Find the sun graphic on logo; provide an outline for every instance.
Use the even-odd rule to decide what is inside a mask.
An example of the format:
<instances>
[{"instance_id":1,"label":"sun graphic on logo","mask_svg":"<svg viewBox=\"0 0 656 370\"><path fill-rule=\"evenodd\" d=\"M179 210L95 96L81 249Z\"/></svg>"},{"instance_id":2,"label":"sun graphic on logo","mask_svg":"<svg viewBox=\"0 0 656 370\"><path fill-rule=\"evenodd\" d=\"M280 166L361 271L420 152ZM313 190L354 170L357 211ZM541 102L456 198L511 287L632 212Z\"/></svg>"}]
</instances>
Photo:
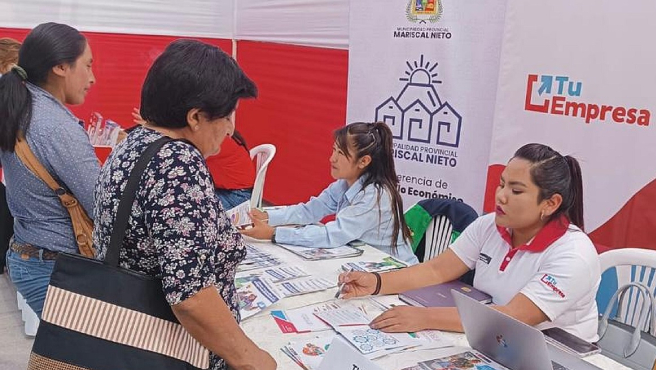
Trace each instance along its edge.
<instances>
[{"instance_id":1,"label":"sun graphic on logo","mask_svg":"<svg viewBox=\"0 0 656 370\"><path fill-rule=\"evenodd\" d=\"M431 66L430 62L424 63L424 57L422 54L419 61L415 61L412 63L405 61L408 68L405 72L406 77L399 78L400 81L408 82L409 84L422 85L441 84L442 80L435 80L438 74L435 70L440 63L436 62Z\"/></svg>"},{"instance_id":2,"label":"sun graphic on logo","mask_svg":"<svg viewBox=\"0 0 656 370\"><path fill-rule=\"evenodd\" d=\"M437 110L442 106L443 102L438 93L436 86L442 84L442 80L438 80L437 68L439 63L435 62L425 61L424 55L421 54L419 60L405 62L407 67L403 76L398 79L406 84L405 86L397 98L396 98L401 107L407 107L413 104L417 100L421 101L430 112Z\"/></svg>"}]
</instances>

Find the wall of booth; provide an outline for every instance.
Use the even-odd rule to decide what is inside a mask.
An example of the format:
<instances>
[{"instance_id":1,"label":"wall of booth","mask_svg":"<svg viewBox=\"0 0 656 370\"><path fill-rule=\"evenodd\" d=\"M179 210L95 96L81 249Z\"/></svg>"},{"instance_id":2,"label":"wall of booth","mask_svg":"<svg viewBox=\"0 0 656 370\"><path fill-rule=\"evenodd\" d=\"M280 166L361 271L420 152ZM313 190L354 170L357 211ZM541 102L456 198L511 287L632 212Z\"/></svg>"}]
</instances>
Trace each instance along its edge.
<instances>
[{"instance_id":1,"label":"wall of booth","mask_svg":"<svg viewBox=\"0 0 656 370\"><path fill-rule=\"evenodd\" d=\"M131 109L139 105L139 90L148 67L170 41L182 37L200 38L232 54L261 90L258 99L241 103L236 124L251 146L273 142L279 150L269 169L264 198L277 205L299 202L319 193L331 180L328 162L334 129L353 119L375 119L376 106L358 106L364 113L357 113L353 104L370 104L356 96L355 89L375 91L379 86L358 84L353 72L349 83L349 70L364 57L369 58L363 73L370 73L373 80L386 78L389 70L379 70L396 52L382 44L375 54L362 53L369 37L361 22L369 17L374 25L381 25L381 13L397 14L398 27L450 29L456 37L477 27L475 37L458 37L439 43L413 43L416 55L431 54L436 48L448 51L436 57L442 65L465 48L487 68L462 72L462 78L447 68L441 76L445 90L451 81L467 81L467 85L452 86L447 95L454 111L472 110L462 120L463 143L475 136L483 144L470 144L478 150L455 175L447 168L429 168L441 177L451 176L455 194L461 182L471 196L465 200L480 212L493 210L493 195L501 170L516 148L527 142L542 142L580 159L583 168L586 229L595 241L613 248L632 247L656 249L656 187L651 159L656 157L656 126L653 122L656 51L647 38L655 32L656 3L638 0L619 6L612 0L570 2L557 0L546 3L534 0L486 0L467 7L462 0L389 0L355 6L347 0L158 1L142 0L23 0L0 3L0 35L22 40L31 27L46 21L67 23L86 33L93 51L97 83L82 106L71 108L83 120L95 112L129 127ZM411 4L439 9L439 17L412 18ZM477 90L477 80L486 82L484 99ZM468 158L469 148L458 148L458 158ZM396 160L398 170L409 166L402 157ZM369 103L378 104L391 94L386 92ZM420 38L420 31L401 35ZM418 197L405 197L406 207ZM481 100L481 105L470 106L473 98Z\"/></svg>"}]
</instances>

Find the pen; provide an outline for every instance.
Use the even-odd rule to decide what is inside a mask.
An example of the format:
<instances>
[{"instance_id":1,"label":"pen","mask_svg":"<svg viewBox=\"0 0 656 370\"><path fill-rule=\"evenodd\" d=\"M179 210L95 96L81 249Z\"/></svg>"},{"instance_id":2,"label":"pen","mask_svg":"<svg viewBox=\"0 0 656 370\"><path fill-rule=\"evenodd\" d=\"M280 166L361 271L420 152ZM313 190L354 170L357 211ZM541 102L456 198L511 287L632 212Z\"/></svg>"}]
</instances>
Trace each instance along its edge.
<instances>
[{"instance_id":1,"label":"pen","mask_svg":"<svg viewBox=\"0 0 656 370\"><path fill-rule=\"evenodd\" d=\"M338 289L334 297L336 299L337 297L338 299L340 295L344 286L345 286L345 283L342 283L338 285ZM347 275L354 270L351 267L346 273L346 275Z\"/></svg>"}]
</instances>

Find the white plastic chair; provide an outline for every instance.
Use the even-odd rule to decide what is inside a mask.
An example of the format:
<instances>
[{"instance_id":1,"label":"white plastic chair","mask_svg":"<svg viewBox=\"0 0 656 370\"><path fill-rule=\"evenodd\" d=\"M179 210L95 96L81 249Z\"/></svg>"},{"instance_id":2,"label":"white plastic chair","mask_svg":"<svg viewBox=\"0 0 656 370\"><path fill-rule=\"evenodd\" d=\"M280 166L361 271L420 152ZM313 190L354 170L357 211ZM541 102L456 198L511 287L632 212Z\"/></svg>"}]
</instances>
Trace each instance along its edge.
<instances>
[{"instance_id":1,"label":"white plastic chair","mask_svg":"<svg viewBox=\"0 0 656 370\"><path fill-rule=\"evenodd\" d=\"M613 250L600 254L599 257L602 275L602 281L600 285L600 290L605 289L609 290L606 295L612 295L617 288L629 282L638 282L649 288L652 293L656 292L656 251L637 248L623 248ZM639 315L644 297L639 293L637 289L630 289L624 298L622 306L618 308L618 317L625 323L634 326L638 325ZM651 334L656 336L656 325L651 325L651 319L644 324L646 325L640 329L647 332L651 326ZM656 302L654 302L652 308L652 313L656 312ZM599 305L599 294L597 300ZM601 305L598 309L602 310Z\"/></svg>"},{"instance_id":2,"label":"white plastic chair","mask_svg":"<svg viewBox=\"0 0 656 370\"><path fill-rule=\"evenodd\" d=\"M414 252L420 262L427 261L440 254L446 250L459 233L454 233L452 221L449 217L455 217L456 222L469 224L475 220L478 216L475 210L465 203L452 200L442 199L432 199L422 201L414 205L407 210L404 215L406 222L416 217L417 213L422 214L428 213L433 215L431 220L426 227L425 233L421 234L421 230L412 230L417 233L414 237L420 239L424 238L424 242L419 244Z\"/></svg>"},{"instance_id":3,"label":"white plastic chair","mask_svg":"<svg viewBox=\"0 0 656 370\"><path fill-rule=\"evenodd\" d=\"M262 203L263 191L267 169L269 164L275 155L276 151L276 147L271 144L262 144L250 149L250 155L251 159L256 161L256 176L250 204L251 208L261 208Z\"/></svg>"},{"instance_id":4,"label":"white plastic chair","mask_svg":"<svg viewBox=\"0 0 656 370\"><path fill-rule=\"evenodd\" d=\"M426 230L425 237L426 237L425 248L423 259L423 261L427 261L440 254L448 248L452 241L452 225L447 216L440 215L433 218Z\"/></svg>"}]
</instances>

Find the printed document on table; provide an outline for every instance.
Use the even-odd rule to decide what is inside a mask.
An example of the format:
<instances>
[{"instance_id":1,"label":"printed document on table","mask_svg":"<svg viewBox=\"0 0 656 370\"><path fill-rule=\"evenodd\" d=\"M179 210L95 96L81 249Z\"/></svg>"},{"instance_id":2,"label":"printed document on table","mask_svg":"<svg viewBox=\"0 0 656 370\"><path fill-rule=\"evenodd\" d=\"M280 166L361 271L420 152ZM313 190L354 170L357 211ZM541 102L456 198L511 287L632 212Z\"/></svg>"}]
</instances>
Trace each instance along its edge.
<instances>
[{"instance_id":1,"label":"printed document on table","mask_svg":"<svg viewBox=\"0 0 656 370\"><path fill-rule=\"evenodd\" d=\"M342 271L353 271L376 272L382 272L394 270L403 268L408 266L404 262L397 260L390 256L373 261L367 261L349 262L341 266Z\"/></svg>"},{"instance_id":2,"label":"printed document on table","mask_svg":"<svg viewBox=\"0 0 656 370\"><path fill-rule=\"evenodd\" d=\"M317 317L315 313L339 308L346 304L350 301L338 300L334 300L292 309L271 311L271 314L283 333L290 333L294 332L299 333L329 330L332 327Z\"/></svg>"},{"instance_id":3,"label":"printed document on table","mask_svg":"<svg viewBox=\"0 0 656 370\"><path fill-rule=\"evenodd\" d=\"M260 312L267 307L278 301L282 296L280 292L278 292L274 285L259 277L255 276L253 277L243 277L241 282L236 279L237 292L239 303L239 308L242 320L248 318Z\"/></svg>"},{"instance_id":4,"label":"printed document on table","mask_svg":"<svg viewBox=\"0 0 656 370\"><path fill-rule=\"evenodd\" d=\"M286 346L282 348L283 352L292 358L299 366L303 366L309 370L313 370L318 368L330 346L331 343L338 334L332 331L330 332L321 334L312 338L295 340L289 342Z\"/></svg>"},{"instance_id":5,"label":"printed document on table","mask_svg":"<svg viewBox=\"0 0 656 370\"><path fill-rule=\"evenodd\" d=\"M337 284L333 281L322 278L314 278L310 277L308 278L302 278L291 281L287 281L277 284L277 288L281 291L283 295L287 297L309 293L320 291L332 288Z\"/></svg>"},{"instance_id":6,"label":"printed document on table","mask_svg":"<svg viewBox=\"0 0 656 370\"><path fill-rule=\"evenodd\" d=\"M299 267L293 266L281 266L276 268L272 268L264 270L264 274L272 281L275 283L295 279L297 278L309 276L309 275L306 271Z\"/></svg>"},{"instance_id":7,"label":"printed document on table","mask_svg":"<svg viewBox=\"0 0 656 370\"><path fill-rule=\"evenodd\" d=\"M328 324L335 328L342 326L356 326L354 325L364 326L368 325L371 321L361 310L350 306L347 306L339 308L317 312L314 314Z\"/></svg>"},{"instance_id":8,"label":"printed document on table","mask_svg":"<svg viewBox=\"0 0 656 370\"><path fill-rule=\"evenodd\" d=\"M346 245L333 248L318 248L304 247L278 243L279 246L307 260L319 260L328 259L345 258L359 256L363 254L363 250L354 248Z\"/></svg>"},{"instance_id":9,"label":"printed document on table","mask_svg":"<svg viewBox=\"0 0 656 370\"><path fill-rule=\"evenodd\" d=\"M269 253L262 251L255 247L251 245L246 245L247 253L246 257L237 267L237 271L240 272L248 271L270 267L280 266L282 263L278 258Z\"/></svg>"},{"instance_id":10,"label":"printed document on table","mask_svg":"<svg viewBox=\"0 0 656 370\"><path fill-rule=\"evenodd\" d=\"M362 353L366 355L371 354L378 351L387 350L404 347L413 347L421 344L417 340L407 333L385 333L367 326L341 326L335 328L346 340L354 346Z\"/></svg>"}]
</instances>

